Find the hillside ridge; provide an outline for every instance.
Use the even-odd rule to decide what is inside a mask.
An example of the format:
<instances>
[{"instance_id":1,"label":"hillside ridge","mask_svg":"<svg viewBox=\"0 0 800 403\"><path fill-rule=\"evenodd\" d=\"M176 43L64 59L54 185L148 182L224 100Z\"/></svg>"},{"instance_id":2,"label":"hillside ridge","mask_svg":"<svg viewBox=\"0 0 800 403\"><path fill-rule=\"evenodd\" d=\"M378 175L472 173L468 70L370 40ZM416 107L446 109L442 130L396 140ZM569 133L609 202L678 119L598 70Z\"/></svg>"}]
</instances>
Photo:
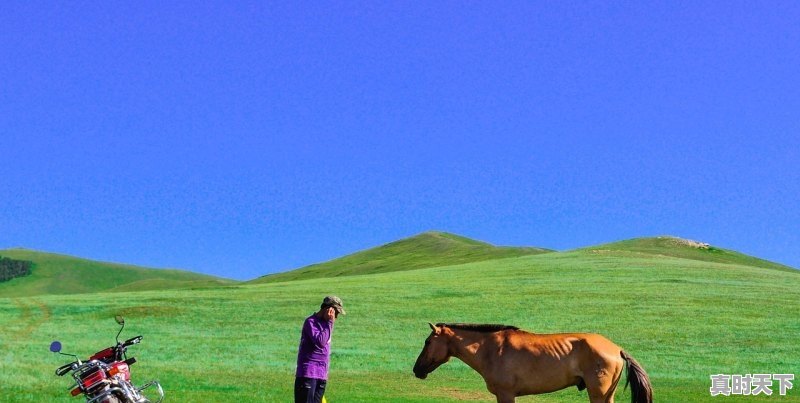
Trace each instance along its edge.
<instances>
[{"instance_id":1,"label":"hillside ridge","mask_svg":"<svg viewBox=\"0 0 800 403\"><path fill-rule=\"evenodd\" d=\"M237 283L233 280L176 269L157 269L125 264L99 261L57 253L46 252L23 248L0 249L0 256L31 261L33 265L30 275L0 283L0 297L17 297L54 294L73 294L103 292L143 291L141 284L151 284L150 290L224 285Z\"/></svg>"},{"instance_id":2,"label":"hillside ridge","mask_svg":"<svg viewBox=\"0 0 800 403\"><path fill-rule=\"evenodd\" d=\"M779 270L798 271L797 269L781 264L713 245L705 242L688 239L670 235L663 235L659 236L635 238L576 249L572 251L600 254L633 254L679 258L717 263L733 264Z\"/></svg>"},{"instance_id":3,"label":"hillside ridge","mask_svg":"<svg viewBox=\"0 0 800 403\"><path fill-rule=\"evenodd\" d=\"M518 247L496 246L489 243L442 231L427 231L416 235L350 254L325 262L314 264L285 272L266 275L250 281L250 283L257 283L287 281L324 277L332 277L401 271L452 265L504 258L516 257L554 252L549 249L533 247Z\"/></svg>"},{"instance_id":4,"label":"hillside ridge","mask_svg":"<svg viewBox=\"0 0 800 403\"><path fill-rule=\"evenodd\" d=\"M404 271L545 254L566 254L571 253L626 257L676 258L779 270L800 273L796 268L769 261L707 243L668 235L635 238L560 252L545 248L496 246L489 243L442 231L427 231L422 233L356 252L331 260L280 273L269 274L246 282L253 284ZM239 284L238 281L175 269L156 269L120 263L98 261L57 253L38 251L21 247L0 250L0 256L30 261L34 263L31 275L0 282L0 297L17 297L50 294L68 294L102 292L113 292L215 287Z\"/></svg>"}]
</instances>

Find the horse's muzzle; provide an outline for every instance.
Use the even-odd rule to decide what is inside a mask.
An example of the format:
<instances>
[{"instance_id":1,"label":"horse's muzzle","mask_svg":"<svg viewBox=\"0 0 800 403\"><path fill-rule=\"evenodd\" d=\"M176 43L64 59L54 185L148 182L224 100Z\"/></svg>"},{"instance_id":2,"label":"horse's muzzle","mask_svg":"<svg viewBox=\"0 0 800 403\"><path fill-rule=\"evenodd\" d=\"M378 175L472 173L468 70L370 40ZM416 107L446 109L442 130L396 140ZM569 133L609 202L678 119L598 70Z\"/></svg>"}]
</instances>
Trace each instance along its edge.
<instances>
[{"instance_id":1,"label":"horse's muzzle","mask_svg":"<svg viewBox=\"0 0 800 403\"><path fill-rule=\"evenodd\" d=\"M427 377L428 373L428 372L419 365L415 365L413 369L414 374L417 378L421 379L425 379Z\"/></svg>"}]
</instances>

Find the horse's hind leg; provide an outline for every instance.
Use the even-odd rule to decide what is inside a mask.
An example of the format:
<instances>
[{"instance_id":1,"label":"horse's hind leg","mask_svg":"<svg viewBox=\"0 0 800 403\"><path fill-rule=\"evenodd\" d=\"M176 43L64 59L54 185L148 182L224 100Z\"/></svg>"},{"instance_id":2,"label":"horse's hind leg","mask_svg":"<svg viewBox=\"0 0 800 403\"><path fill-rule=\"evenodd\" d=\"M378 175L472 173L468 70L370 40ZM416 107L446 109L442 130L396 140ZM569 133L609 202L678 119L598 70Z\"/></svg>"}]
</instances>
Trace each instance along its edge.
<instances>
[{"instance_id":1,"label":"horse's hind leg","mask_svg":"<svg viewBox=\"0 0 800 403\"><path fill-rule=\"evenodd\" d=\"M614 390L606 391L605 392L599 388L593 387L591 386L586 389L589 395L589 399L590 403L614 403Z\"/></svg>"},{"instance_id":2,"label":"horse's hind leg","mask_svg":"<svg viewBox=\"0 0 800 403\"><path fill-rule=\"evenodd\" d=\"M606 397L600 394L593 394L589 393L589 399L590 403L613 403L613 398L612 396L611 400L607 400Z\"/></svg>"},{"instance_id":3,"label":"horse's hind leg","mask_svg":"<svg viewBox=\"0 0 800 403\"><path fill-rule=\"evenodd\" d=\"M601 365L593 371L593 376L585 376L584 380L586 383L587 391L589 395L590 403L614 403L614 395L622 374L623 363L611 362L605 366Z\"/></svg>"}]
</instances>

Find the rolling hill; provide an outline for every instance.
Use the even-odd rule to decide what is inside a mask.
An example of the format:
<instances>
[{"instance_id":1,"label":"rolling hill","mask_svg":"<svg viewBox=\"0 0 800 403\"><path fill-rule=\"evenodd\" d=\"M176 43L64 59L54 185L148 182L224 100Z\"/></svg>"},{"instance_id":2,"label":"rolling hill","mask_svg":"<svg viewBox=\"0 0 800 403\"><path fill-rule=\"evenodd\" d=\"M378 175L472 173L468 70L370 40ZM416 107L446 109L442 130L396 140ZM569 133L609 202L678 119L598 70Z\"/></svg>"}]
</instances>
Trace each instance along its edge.
<instances>
[{"instance_id":1,"label":"rolling hill","mask_svg":"<svg viewBox=\"0 0 800 403\"><path fill-rule=\"evenodd\" d=\"M621 258L668 259L685 259L712 264L722 264L796 272L794 268L712 245L669 236L638 238L560 252L534 247L500 247L446 232L430 231L329 261L286 272L266 275L243 284L256 284L405 271L491 261L503 259L546 255L554 259L569 258L574 255L599 256ZM242 284L236 281L180 270L154 269L122 264L100 262L69 256L23 249L0 250L0 256L21 260L28 260L34 263L31 275L0 283L0 297L18 297L51 294L71 294L101 292L142 291L168 289L213 287Z\"/></svg>"},{"instance_id":2,"label":"rolling hill","mask_svg":"<svg viewBox=\"0 0 800 403\"><path fill-rule=\"evenodd\" d=\"M638 238L605 244L578 249L575 251L580 251L597 254L618 255L646 255L656 257L670 257L695 260L713 263L733 264L737 265L781 270L798 271L790 267L780 264L701 242L670 236L660 236L656 237Z\"/></svg>"},{"instance_id":3,"label":"rolling hill","mask_svg":"<svg viewBox=\"0 0 800 403\"><path fill-rule=\"evenodd\" d=\"M247 282L255 284L321 278L403 271L533 255L550 254L555 256L576 253L624 257L679 258L711 263L719 263L797 272L794 268L712 245L672 236L665 236L637 238L560 252L542 248L528 247L500 247L446 232L431 231L322 263L316 264L285 272L266 275Z\"/></svg>"},{"instance_id":4,"label":"rolling hill","mask_svg":"<svg viewBox=\"0 0 800 403\"><path fill-rule=\"evenodd\" d=\"M532 247L500 247L445 232L430 231L326 262L312 265L286 272L267 275L249 282L252 283L281 282L313 278L334 277L402 271L483 261L506 258L540 254L552 252L552 250Z\"/></svg>"},{"instance_id":5,"label":"rolling hill","mask_svg":"<svg viewBox=\"0 0 800 403\"><path fill-rule=\"evenodd\" d=\"M34 262L31 275L0 283L0 297L17 297L50 294L72 294L102 292L137 291L226 285L236 283L235 281L180 270L164 269L153 269L121 264L100 262L69 256L23 249L0 250L0 256Z\"/></svg>"}]
</instances>

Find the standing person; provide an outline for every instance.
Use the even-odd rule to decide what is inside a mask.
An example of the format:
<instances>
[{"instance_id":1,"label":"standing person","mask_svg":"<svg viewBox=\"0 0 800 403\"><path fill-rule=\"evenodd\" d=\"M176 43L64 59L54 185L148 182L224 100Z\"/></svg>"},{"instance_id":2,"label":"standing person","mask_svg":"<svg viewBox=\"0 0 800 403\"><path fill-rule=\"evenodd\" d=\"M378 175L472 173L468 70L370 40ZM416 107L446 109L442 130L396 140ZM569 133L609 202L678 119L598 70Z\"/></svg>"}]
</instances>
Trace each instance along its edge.
<instances>
[{"instance_id":1,"label":"standing person","mask_svg":"<svg viewBox=\"0 0 800 403\"><path fill-rule=\"evenodd\" d=\"M335 321L340 314L345 314L341 299L335 296L326 296L317 312L306 318L302 329L298 354L296 376L294 391L295 403L321 403L327 383L330 354L330 346Z\"/></svg>"}]
</instances>

